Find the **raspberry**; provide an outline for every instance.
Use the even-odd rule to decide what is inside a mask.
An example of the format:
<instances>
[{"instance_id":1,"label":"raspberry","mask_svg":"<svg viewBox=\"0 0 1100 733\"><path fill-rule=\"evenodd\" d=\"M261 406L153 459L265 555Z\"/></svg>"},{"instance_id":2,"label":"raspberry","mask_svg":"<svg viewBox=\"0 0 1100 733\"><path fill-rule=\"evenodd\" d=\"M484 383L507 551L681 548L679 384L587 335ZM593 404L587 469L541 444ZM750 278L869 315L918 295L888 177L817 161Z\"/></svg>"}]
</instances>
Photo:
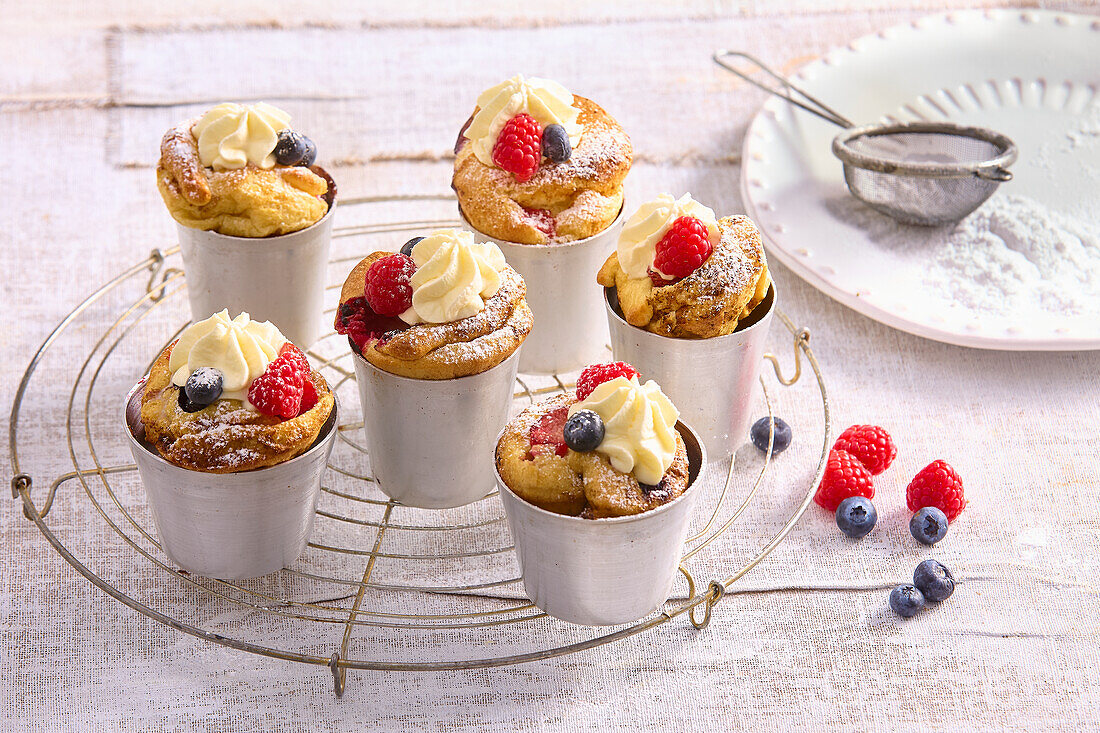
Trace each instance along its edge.
<instances>
[{"instance_id":1,"label":"raspberry","mask_svg":"<svg viewBox=\"0 0 1100 733\"><path fill-rule=\"evenodd\" d=\"M669 229L656 246L654 264L654 268L665 280L664 284L686 277L692 273L708 259L712 251L708 230L699 219L687 216L681 216L673 222Z\"/></svg>"},{"instance_id":2,"label":"raspberry","mask_svg":"<svg viewBox=\"0 0 1100 733\"><path fill-rule=\"evenodd\" d=\"M568 451L564 437L564 426L568 418L568 407L561 407L545 414L532 426L529 435L532 446L543 445L553 446L556 454L560 456L566 455Z\"/></svg>"},{"instance_id":3,"label":"raspberry","mask_svg":"<svg viewBox=\"0 0 1100 733\"><path fill-rule=\"evenodd\" d=\"M362 314L355 314L348 319L344 325L344 331L349 337L360 353L367 345L374 334L365 323Z\"/></svg>"},{"instance_id":4,"label":"raspberry","mask_svg":"<svg viewBox=\"0 0 1100 733\"><path fill-rule=\"evenodd\" d=\"M309 374L312 370L307 357L297 346L288 341L283 344L278 353L280 357L286 356L295 363L299 371Z\"/></svg>"},{"instance_id":5,"label":"raspberry","mask_svg":"<svg viewBox=\"0 0 1100 733\"><path fill-rule=\"evenodd\" d=\"M533 226L550 238L554 237L556 233L556 220L553 213L545 209L534 209L523 207L527 218L530 219Z\"/></svg>"},{"instance_id":6,"label":"raspberry","mask_svg":"<svg viewBox=\"0 0 1100 733\"><path fill-rule=\"evenodd\" d=\"M945 514L949 522L953 522L965 507L966 503L961 479L952 466L942 460L936 460L918 472L909 484L906 491L907 505L910 511L915 512L925 507L936 507Z\"/></svg>"},{"instance_id":7,"label":"raspberry","mask_svg":"<svg viewBox=\"0 0 1100 733\"><path fill-rule=\"evenodd\" d=\"M291 352L282 355L268 364L264 372L251 383L248 392L248 401L262 414L290 419L299 414L304 392L304 383L309 377L309 371L302 371L300 358Z\"/></svg>"},{"instance_id":8,"label":"raspberry","mask_svg":"<svg viewBox=\"0 0 1100 733\"><path fill-rule=\"evenodd\" d=\"M871 474L856 457L845 451L834 448L830 452L823 477L814 498L818 505L834 513L843 500L853 496L862 496L870 499L874 497L874 490Z\"/></svg>"},{"instance_id":9,"label":"raspberry","mask_svg":"<svg viewBox=\"0 0 1100 733\"><path fill-rule=\"evenodd\" d=\"M872 475L879 475L889 467L895 459L897 451L890 435L885 429L874 425L853 425L843 431L834 444L834 448L846 451L856 457Z\"/></svg>"},{"instance_id":10,"label":"raspberry","mask_svg":"<svg viewBox=\"0 0 1100 733\"><path fill-rule=\"evenodd\" d=\"M287 359L303 377L303 391L300 403L298 414L302 414L312 408L316 403L318 399L317 391L311 377L312 369L304 352L291 342L287 342L279 349L279 357Z\"/></svg>"},{"instance_id":11,"label":"raspberry","mask_svg":"<svg viewBox=\"0 0 1100 733\"><path fill-rule=\"evenodd\" d=\"M304 413L313 408L316 404L318 400L318 394L315 386L311 378L306 378L303 382L303 392L298 414Z\"/></svg>"},{"instance_id":12,"label":"raspberry","mask_svg":"<svg viewBox=\"0 0 1100 733\"><path fill-rule=\"evenodd\" d=\"M516 181L521 183L530 180L538 168L541 155L541 142L542 130L538 122L530 115L522 113L511 118L503 127L493 147L492 160L500 168L513 174Z\"/></svg>"},{"instance_id":13,"label":"raspberry","mask_svg":"<svg viewBox=\"0 0 1100 733\"><path fill-rule=\"evenodd\" d=\"M638 375L638 371L630 364L622 361L590 365L583 370L577 380L576 393L578 400L584 400L591 394L598 385L622 375L628 379Z\"/></svg>"},{"instance_id":14,"label":"raspberry","mask_svg":"<svg viewBox=\"0 0 1100 733\"><path fill-rule=\"evenodd\" d=\"M367 303L375 313L385 316L398 316L412 305L412 288L409 282L417 266L410 257L398 253L380 258L371 265L366 274L365 296Z\"/></svg>"},{"instance_id":15,"label":"raspberry","mask_svg":"<svg viewBox=\"0 0 1100 733\"><path fill-rule=\"evenodd\" d=\"M408 328L408 324L395 317L382 316L374 312L368 304L364 295L349 299L338 307L334 329L339 333L348 335L356 350L361 353L372 340L379 340L394 332Z\"/></svg>"}]
</instances>

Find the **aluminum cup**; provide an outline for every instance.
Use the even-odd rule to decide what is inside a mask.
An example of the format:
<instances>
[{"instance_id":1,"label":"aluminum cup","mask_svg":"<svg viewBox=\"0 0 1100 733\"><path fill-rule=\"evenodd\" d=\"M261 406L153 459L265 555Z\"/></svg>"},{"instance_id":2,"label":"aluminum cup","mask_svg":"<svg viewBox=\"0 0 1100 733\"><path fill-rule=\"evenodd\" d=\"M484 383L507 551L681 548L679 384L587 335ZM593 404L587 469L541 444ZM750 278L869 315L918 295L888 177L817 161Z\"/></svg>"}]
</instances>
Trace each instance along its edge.
<instances>
[{"instance_id":1,"label":"aluminum cup","mask_svg":"<svg viewBox=\"0 0 1100 733\"><path fill-rule=\"evenodd\" d=\"M184 469L165 460L142 439L144 432L140 420L140 401L145 379L133 388L127 398L126 433L151 508L160 543L171 562L194 574L221 579L244 579L267 575L293 563L305 550L312 527L323 474L336 436L337 404L315 442L305 453L275 466L237 473L219 474Z\"/></svg>"},{"instance_id":2,"label":"aluminum cup","mask_svg":"<svg viewBox=\"0 0 1100 733\"><path fill-rule=\"evenodd\" d=\"M434 509L458 507L480 499L492 492L495 483L493 454L495 437L507 422L519 359L518 350L501 363L479 374L446 380L414 379L395 375L378 368L353 351L356 378L361 399L367 451L376 482L385 494L403 505Z\"/></svg>"},{"instance_id":3,"label":"aluminum cup","mask_svg":"<svg viewBox=\"0 0 1100 733\"><path fill-rule=\"evenodd\" d=\"M693 430L680 421L676 426L686 445L690 469L689 488L676 499L656 509L633 516L599 519L587 519L548 512L522 499L510 490L497 473L497 483L512 534L526 592L534 604L551 616L567 622L586 625L612 625L632 622L654 612L669 598L699 490L692 488L706 467L706 450Z\"/></svg>"},{"instance_id":4,"label":"aluminum cup","mask_svg":"<svg viewBox=\"0 0 1100 733\"><path fill-rule=\"evenodd\" d=\"M332 219L336 204L335 200L327 214L309 228L288 234L263 238L235 237L177 225L193 321L201 320L227 307L232 315L247 311L254 320L267 320L278 325L283 335L303 349L308 349L322 333L323 299L331 239Z\"/></svg>"},{"instance_id":5,"label":"aluminum cup","mask_svg":"<svg viewBox=\"0 0 1100 733\"><path fill-rule=\"evenodd\" d=\"M753 312L751 325L732 334L706 339L687 339L662 336L626 323L619 310L615 288L606 288L604 303L611 334L611 342L615 360L625 361L637 368L644 380L653 379L659 383L663 391L680 411L680 416L698 431L712 460L728 458L746 438L753 414L755 386L758 379L768 331L776 305L777 293L773 282L765 299Z\"/></svg>"},{"instance_id":6,"label":"aluminum cup","mask_svg":"<svg viewBox=\"0 0 1100 733\"><path fill-rule=\"evenodd\" d=\"M518 371L530 374L551 374L568 372L605 360L609 329L601 313L602 289L596 281L596 273L614 250L624 220L625 204L617 217L605 230L589 238L560 244L538 245L512 243L485 235L472 226L460 211L465 226L481 240L495 242L501 249L507 261L525 280L527 287L526 299L534 317L533 328L524 343Z\"/></svg>"}]
</instances>

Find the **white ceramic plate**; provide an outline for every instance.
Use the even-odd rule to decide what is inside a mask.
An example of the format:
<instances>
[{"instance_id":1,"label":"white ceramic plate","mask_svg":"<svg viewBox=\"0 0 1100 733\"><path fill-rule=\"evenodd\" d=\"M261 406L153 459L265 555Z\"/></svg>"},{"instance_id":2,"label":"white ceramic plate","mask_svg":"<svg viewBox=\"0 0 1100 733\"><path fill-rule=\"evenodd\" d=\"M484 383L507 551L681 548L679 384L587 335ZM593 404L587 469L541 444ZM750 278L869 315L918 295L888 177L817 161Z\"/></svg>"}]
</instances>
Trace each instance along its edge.
<instances>
[{"instance_id":1,"label":"white ceramic plate","mask_svg":"<svg viewBox=\"0 0 1100 733\"><path fill-rule=\"evenodd\" d=\"M865 37L802 68L793 81L858 124L889 120L942 119L990 127L1010 136L1021 150L1012 181L1003 185L995 196L1025 196L1061 216L1100 231L1100 46L1100 17L1037 11L969 11L932 16ZM939 341L980 348L1024 350L1100 349L1100 297L1087 299L1083 308L1053 307L1036 296L1034 305L1004 313L987 292L978 300L929 285L941 265L908 239L898 240L893 222L863 206L847 192L840 162L831 154L830 143L840 129L773 97L754 118L744 144L741 189L746 208L762 229L771 254L815 287L866 316L902 330ZM1085 236L1084 249L1100 269L1100 248ZM982 267L994 267L992 260L972 269L965 277L983 279Z\"/></svg>"}]
</instances>

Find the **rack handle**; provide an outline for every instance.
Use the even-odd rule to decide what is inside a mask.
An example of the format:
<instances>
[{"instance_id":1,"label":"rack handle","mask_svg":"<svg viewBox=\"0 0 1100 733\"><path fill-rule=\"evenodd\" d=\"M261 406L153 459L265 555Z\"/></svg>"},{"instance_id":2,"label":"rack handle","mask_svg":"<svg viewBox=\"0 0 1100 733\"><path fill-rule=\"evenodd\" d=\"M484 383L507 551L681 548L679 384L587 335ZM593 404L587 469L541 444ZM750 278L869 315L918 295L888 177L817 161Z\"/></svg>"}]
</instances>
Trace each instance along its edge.
<instances>
[{"instance_id":1,"label":"rack handle","mask_svg":"<svg viewBox=\"0 0 1100 733\"><path fill-rule=\"evenodd\" d=\"M752 55L744 52L723 49L715 52L712 57L715 63L754 86L772 95L779 97L800 108L826 121L841 127L848 128L855 127L851 121L818 99L791 83L789 79L779 74ZM773 86L757 80L726 61L727 57L735 57L748 61L779 84ZM804 101L794 98L792 92L798 94Z\"/></svg>"},{"instance_id":2,"label":"rack handle","mask_svg":"<svg viewBox=\"0 0 1100 733\"><path fill-rule=\"evenodd\" d=\"M789 378L784 378L778 357L771 353L764 353L763 358L771 363L779 382L785 386L791 386L800 379L802 372L802 365L801 356L804 350L808 348L810 337L810 330L803 327L794 334L794 348L795 362L793 375Z\"/></svg>"}]
</instances>

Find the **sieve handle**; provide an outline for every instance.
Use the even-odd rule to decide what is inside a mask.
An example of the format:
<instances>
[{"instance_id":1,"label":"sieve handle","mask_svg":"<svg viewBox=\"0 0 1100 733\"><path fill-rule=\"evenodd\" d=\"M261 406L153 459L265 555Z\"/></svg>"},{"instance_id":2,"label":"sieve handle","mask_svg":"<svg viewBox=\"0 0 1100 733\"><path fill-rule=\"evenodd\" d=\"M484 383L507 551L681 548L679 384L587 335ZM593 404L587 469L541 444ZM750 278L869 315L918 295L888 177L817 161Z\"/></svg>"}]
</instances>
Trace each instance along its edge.
<instances>
[{"instance_id":1,"label":"sieve handle","mask_svg":"<svg viewBox=\"0 0 1100 733\"><path fill-rule=\"evenodd\" d=\"M753 56L744 52L728 50L718 50L713 55L713 60L720 66L753 85L833 124L846 128L854 127L852 122L830 107L803 90L795 86L786 78L777 73ZM772 86L757 80L726 61L727 57L735 57L746 60L783 86ZM806 101L793 98L791 92L798 94Z\"/></svg>"}]
</instances>

